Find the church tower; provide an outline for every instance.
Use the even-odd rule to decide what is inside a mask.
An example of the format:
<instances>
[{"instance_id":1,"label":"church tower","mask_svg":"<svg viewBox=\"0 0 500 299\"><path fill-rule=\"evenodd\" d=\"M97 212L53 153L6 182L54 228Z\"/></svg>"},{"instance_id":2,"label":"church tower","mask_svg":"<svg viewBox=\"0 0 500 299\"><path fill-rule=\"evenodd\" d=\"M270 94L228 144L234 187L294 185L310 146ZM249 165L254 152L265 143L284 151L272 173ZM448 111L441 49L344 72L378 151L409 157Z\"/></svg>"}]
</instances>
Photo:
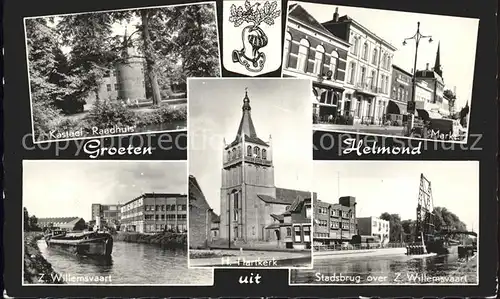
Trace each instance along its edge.
<instances>
[{"instance_id":1,"label":"church tower","mask_svg":"<svg viewBox=\"0 0 500 299\"><path fill-rule=\"evenodd\" d=\"M438 46L436 54L434 69L433 70L442 77L443 76L442 67L440 61L440 43L438 43Z\"/></svg>"},{"instance_id":2,"label":"church tower","mask_svg":"<svg viewBox=\"0 0 500 299\"><path fill-rule=\"evenodd\" d=\"M220 239L247 242L263 240L265 232L265 216L262 212L265 204L261 199L262 196L269 196L275 198L276 190L274 183L274 174L271 135L267 143L258 137L251 116L251 108L247 90L245 88L245 95L243 101L241 120L234 140L228 144L224 141L223 152L221 195Z\"/></svg>"}]
</instances>

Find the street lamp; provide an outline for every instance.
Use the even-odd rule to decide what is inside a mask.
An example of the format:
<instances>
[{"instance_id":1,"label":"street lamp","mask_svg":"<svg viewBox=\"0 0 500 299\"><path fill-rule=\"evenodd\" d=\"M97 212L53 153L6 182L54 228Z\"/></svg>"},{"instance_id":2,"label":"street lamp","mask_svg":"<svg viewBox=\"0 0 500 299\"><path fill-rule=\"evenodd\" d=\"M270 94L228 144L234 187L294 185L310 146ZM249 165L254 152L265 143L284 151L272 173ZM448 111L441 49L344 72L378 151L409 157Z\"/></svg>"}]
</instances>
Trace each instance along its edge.
<instances>
[{"instance_id":1,"label":"street lamp","mask_svg":"<svg viewBox=\"0 0 500 299\"><path fill-rule=\"evenodd\" d=\"M411 37L405 38L403 42L403 47L407 42L409 40L415 40L415 53L413 73L412 82L412 90L411 105L408 106L413 108L408 111L409 116L408 123L408 133L409 135L413 127L414 123L415 109L416 111L415 104L416 76L416 70L418 51L418 47L421 39L429 39L429 44L433 41L431 36L425 36L420 33L420 22L417 22L417 30L415 34Z\"/></svg>"}]
</instances>

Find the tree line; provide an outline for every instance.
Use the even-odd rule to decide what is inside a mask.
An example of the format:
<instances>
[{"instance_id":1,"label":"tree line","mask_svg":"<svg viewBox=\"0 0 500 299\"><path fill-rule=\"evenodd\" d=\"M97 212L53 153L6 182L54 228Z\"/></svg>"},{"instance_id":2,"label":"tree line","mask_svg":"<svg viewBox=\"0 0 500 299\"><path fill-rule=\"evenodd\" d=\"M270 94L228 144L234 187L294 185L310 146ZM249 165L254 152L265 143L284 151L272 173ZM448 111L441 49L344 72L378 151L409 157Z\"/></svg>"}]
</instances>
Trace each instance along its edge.
<instances>
[{"instance_id":1,"label":"tree line","mask_svg":"<svg viewBox=\"0 0 500 299\"><path fill-rule=\"evenodd\" d=\"M379 218L383 220L389 221L390 231L390 237L389 235L390 242L402 242L411 243L414 239L416 227L416 220L401 220L400 214L392 214L385 212L381 214ZM459 231L466 231L467 229L466 224L462 222L458 216L444 207L437 207L433 209L435 230L439 231L443 229L451 229Z\"/></svg>"},{"instance_id":2,"label":"tree line","mask_svg":"<svg viewBox=\"0 0 500 299\"><path fill-rule=\"evenodd\" d=\"M43 130L48 121L59 115L58 103L67 100L82 102L93 93L98 100L100 83L107 72L117 63L124 59L122 51L124 43L138 50L137 57L143 61L146 87L154 105L161 103L162 90L169 90L171 82L185 82L187 77L219 76L219 55L214 6L210 4L197 4L195 5L99 13L90 13L53 17L30 18L25 21L31 92L34 121ZM122 36L113 34L113 26L127 24L136 23L130 30L126 40Z\"/></svg>"}]
</instances>

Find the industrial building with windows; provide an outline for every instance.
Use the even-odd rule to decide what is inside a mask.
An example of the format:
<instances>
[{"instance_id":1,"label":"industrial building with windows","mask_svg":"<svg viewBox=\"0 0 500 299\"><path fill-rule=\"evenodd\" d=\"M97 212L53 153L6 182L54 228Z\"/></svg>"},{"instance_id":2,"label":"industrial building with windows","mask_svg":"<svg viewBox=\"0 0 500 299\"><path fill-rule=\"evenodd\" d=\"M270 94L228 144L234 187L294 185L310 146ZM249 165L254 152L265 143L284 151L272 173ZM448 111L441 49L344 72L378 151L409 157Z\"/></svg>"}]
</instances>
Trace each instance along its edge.
<instances>
[{"instance_id":1,"label":"industrial building with windows","mask_svg":"<svg viewBox=\"0 0 500 299\"><path fill-rule=\"evenodd\" d=\"M187 232L187 195L183 194L169 193L144 193L121 206L121 230L130 232L151 233L166 231L185 233Z\"/></svg>"},{"instance_id":2,"label":"industrial building with windows","mask_svg":"<svg viewBox=\"0 0 500 299\"><path fill-rule=\"evenodd\" d=\"M121 204L104 205L106 204L93 203L91 207L92 211L91 215L92 217L90 222L89 220L89 224L95 224L98 217L100 220L100 224L116 228L117 230L120 226L121 210Z\"/></svg>"},{"instance_id":3,"label":"industrial building with windows","mask_svg":"<svg viewBox=\"0 0 500 299\"><path fill-rule=\"evenodd\" d=\"M344 242L350 242L354 236L358 234L356 218L356 202L355 197L349 196L339 197L339 202L334 204L318 200L314 200L314 235L313 240L315 245L326 245L341 244Z\"/></svg>"}]
</instances>

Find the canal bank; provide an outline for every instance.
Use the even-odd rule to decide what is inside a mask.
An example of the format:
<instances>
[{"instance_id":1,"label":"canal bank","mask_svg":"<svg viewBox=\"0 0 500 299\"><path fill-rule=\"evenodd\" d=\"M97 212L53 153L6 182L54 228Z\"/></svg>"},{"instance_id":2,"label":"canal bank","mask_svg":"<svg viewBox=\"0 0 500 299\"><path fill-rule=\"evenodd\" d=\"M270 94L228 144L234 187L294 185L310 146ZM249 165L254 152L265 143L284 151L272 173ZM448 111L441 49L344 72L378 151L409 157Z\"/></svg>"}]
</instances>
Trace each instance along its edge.
<instances>
[{"instance_id":1,"label":"canal bank","mask_svg":"<svg viewBox=\"0 0 500 299\"><path fill-rule=\"evenodd\" d=\"M174 249L187 249L187 234L175 233L169 232L165 232L153 234L132 233L126 232L120 232L113 236L116 241L120 241L132 243L154 244Z\"/></svg>"},{"instance_id":2,"label":"canal bank","mask_svg":"<svg viewBox=\"0 0 500 299\"><path fill-rule=\"evenodd\" d=\"M397 256L404 256L406 253L406 248L380 248L376 249L371 249L349 250L325 251L315 251L313 254L315 259L331 259L349 257L367 257L390 256L392 255Z\"/></svg>"},{"instance_id":3,"label":"canal bank","mask_svg":"<svg viewBox=\"0 0 500 299\"><path fill-rule=\"evenodd\" d=\"M24 281L25 284L61 284L65 282L52 279L58 275L58 273L54 271L51 264L43 257L38 245L38 241L43 238L43 234L39 232L24 232L24 267L23 271Z\"/></svg>"}]
</instances>

